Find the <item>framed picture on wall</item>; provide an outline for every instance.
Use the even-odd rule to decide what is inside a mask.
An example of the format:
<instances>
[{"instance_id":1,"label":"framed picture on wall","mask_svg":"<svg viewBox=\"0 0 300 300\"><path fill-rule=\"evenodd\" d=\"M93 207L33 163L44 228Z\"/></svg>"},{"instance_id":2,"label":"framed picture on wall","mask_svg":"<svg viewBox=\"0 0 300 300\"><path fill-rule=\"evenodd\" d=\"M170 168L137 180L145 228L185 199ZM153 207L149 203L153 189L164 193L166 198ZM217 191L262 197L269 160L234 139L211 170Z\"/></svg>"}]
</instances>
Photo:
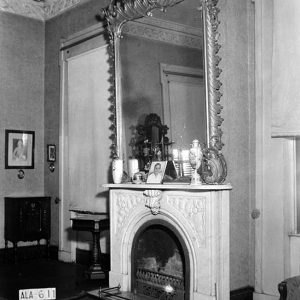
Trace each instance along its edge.
<instances>
[{"instance_id":1,"label":"framed picture on wall","mask_svg":"<svg viewBox=\"0 0 300 300\"><path fill-rule=\"evenodd\" d=\"M47 161L50 162L55 162L56 160L56 146L52 144L48 144L47 147Z\"/></svg>"},{"instance_id":2,"label":"framed picture on wall","mask_svg":"<svg viewBox=\"0 0 300 300\"><path fill-rule=\"evenodd\" d=\"M35 137L35 131L19 130L13 130L5 129L5 169L34 169L34 159Z\"/></svg>"}]
</instances>

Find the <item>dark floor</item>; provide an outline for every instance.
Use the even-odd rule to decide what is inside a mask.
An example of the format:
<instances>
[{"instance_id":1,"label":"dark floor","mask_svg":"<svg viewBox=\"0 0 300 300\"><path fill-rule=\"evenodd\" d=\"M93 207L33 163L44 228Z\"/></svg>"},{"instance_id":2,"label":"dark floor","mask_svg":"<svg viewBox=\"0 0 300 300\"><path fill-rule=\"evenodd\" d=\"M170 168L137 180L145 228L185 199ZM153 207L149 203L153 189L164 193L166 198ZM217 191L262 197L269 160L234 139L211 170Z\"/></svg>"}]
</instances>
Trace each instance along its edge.
<instances>
[{"instance_id":1,"label":"dark floor","mask_svg":"<svg viewBox=\"0 0 300 300\"><path fill-rule=\"evenodd\" d=\"M0 264L0 300L19 300L19 289L41 288L56 287L56 299L71 299L79 295L82 295L86 291L94 290L100 287L107 287L108 283L108 280L92 280L86 279L84 273L87 267L82 265L59 262L55 260L39 259L34 259L14 264L9 263Z\"/></svg>"}]
</instances>

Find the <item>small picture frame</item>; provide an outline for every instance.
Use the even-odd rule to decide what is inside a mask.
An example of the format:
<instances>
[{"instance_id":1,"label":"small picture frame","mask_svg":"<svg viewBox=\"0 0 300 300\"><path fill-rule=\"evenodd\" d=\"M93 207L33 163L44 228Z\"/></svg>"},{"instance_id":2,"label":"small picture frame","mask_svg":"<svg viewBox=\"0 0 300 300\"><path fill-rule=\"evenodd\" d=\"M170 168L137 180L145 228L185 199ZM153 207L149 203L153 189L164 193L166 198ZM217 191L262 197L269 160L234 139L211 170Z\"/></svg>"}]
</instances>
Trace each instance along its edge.
<instances>
[{"instance_id":1,"label":"small picture frame","mask_svg":"<svg viewBox=\"0 0 300 300\"><path fill-rule=\"evenodd\" d=\"M5 169L34 169L34 161L35 139L35 132L26 130L15 130L5 129Z\"/></svg>"},{"instance_id":2,"label":"small picture frame","mask_svg":"<svg viewBox=\"0 0 300 300\"><path fill-rule=\"evenodd\" d=\"M56 160L56 145L52 144L48 144L47 147L47 161L50 162L55 162Z\"/></svg>"},{"instance_id":3,"label":"small picture frame","mask_svg":"<svg viewBox=\"0 0 300 300\"><path fill-rule=\"evenodd\" d=\"M162 181L164 177L165 169L166 169L167 161L152 161L151 165L147 179L146 183L158 184L162 183Z\"/></svg>"}]
</instances>

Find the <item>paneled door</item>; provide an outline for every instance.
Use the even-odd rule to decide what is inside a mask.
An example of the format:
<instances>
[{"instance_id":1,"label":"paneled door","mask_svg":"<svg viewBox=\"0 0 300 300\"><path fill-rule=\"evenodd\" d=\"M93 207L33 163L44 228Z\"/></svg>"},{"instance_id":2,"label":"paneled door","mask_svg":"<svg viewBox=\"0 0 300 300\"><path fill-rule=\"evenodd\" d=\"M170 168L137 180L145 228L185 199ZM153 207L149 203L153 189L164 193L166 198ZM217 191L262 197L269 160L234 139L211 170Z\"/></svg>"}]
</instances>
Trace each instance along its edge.
<instances>
[{"instance_id":1,"label":"paneled door","mask_svg":"<svg viewBox=\"0 0 300 300\"><path fill-rule=\"evenodd\" d=\"M161 81L163 92L163 121L169 128L169 137L175 142L174 147L178 149L190 148L193 139L199 139L201 143L206 141L206 113L205 90L203 72L201 69L197 69L173 65L161 64Z\"/></svg>"},{"instance_id":2,"label":"paneled door","mask_svg":"<svg viewBox=\"0 0 300 300\"><path fill-rule=\"evenodd\" d=\"M59 254L60 259L66 261L75 261L75 247L71 246L74 241L78 244L78 237L74 237L75 233L71 230L70 209L80 210L87 212L107 212L108 194L101 184L109 182L110 166L110 150L111 142L110 137L111 133L109 128L111 124L109 120L110 114L109 90L110 86L109 61L108 47L101 28L94 28L89 32L73 37L62 53L61 68L62 89L61 114L60 158L60 192L61 196ZM97 37L89 38L89 34ZM83 36L83 41L77 40Z\"/></svg>"}]
</instances>

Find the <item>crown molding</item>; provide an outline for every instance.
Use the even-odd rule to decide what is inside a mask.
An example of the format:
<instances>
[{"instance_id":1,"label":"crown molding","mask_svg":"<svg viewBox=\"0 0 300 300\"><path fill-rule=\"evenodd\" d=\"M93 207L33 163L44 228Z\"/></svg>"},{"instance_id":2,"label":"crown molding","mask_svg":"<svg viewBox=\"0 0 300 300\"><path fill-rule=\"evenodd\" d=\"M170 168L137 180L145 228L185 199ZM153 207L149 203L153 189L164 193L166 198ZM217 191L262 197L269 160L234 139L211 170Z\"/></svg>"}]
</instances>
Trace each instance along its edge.
<instances>
[{"instance_id":1,"label":"crown molding","mask_svg":"<svg viewBox=\"0 0 300 300\"><path fill-rule=\"evenodd\" d=\"M45 0L44 10L45 16L45 18L43 19L47 20L56 16L76 6L85 2L87 2L90 0L54 0L48 1L50 0Z\"/></svg>"},{"instance_id":2,"label":"crown molding","mask_svg":"<svg viewBox=\"0 0 300 300\"><path fill-rule=\"evenodd\" d=\"M2 11L20 15L25 16L31 18L42 20L44 19L44 3L40 2L35 2L31 0L22 0L24 1L16 0L0 0L0 11Z\"/></svg>"},{"instance_id":3,"label":"crown molding","mask_svg":"<svg viewBox=\"0 0 300 300\"><path fill-rule=\"evenodd\" d=\"M143 17L145 18L134 20L136 21L130 21L125 24L122 30L123 33L126 34L144 38L162 42L170 43L174 45L182 46L199 49L202 49L203 38L202 31L200 28L191 27L189 26L152 17Z\"/></svg>"},{"instance_id":4,"label":"crown molding","mask_svg":"<svg viewBox=\"0 0 300 300\"><path fill-rule=\"evenodd\" d=\"M77 5L89 1L87 0L46 0L43 2L36 2L32 0L0 0L0 11L3 11L24 16L27 17L45 21L56 16L73 7Z\"/></svg>"}]
</instances>

